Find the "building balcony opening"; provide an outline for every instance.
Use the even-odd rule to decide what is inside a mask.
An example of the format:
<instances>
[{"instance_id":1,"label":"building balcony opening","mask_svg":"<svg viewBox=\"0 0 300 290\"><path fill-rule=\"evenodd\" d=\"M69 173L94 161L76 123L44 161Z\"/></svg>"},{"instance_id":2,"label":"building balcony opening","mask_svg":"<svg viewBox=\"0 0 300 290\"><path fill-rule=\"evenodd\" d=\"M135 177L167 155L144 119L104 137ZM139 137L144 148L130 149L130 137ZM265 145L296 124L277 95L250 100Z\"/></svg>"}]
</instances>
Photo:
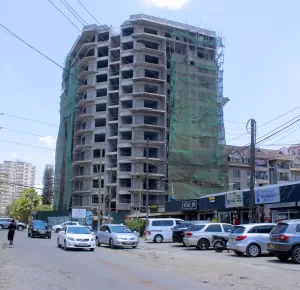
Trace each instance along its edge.
<instances>
[{"instance_id":1,"label":"building balcony opening","mask_svg":"<svg viewBox=\"0 0 300 290\"><path fill-rule=\"evenodd\" d=\"M133 77L133 70L129 70L125 71L122 71L122 79L132 79Z\"/></svg>"},{"instance_id":2,"label":"building balcony opening","mask_svg":"<svg viewBox=\"0 0 300 290\"><path fill-rule=\"evenodd\" d=\"M100 173L100 164L93 164L93 173L96 174ZM102 173L105 172L105 164L102 164L101 167L101 171Z\"/></svg>"},{"instance_id":3,"label":"building balcony opening","mask_svg":"<svg viewBox=\"0 0 300 290\"><path fill-rule=\"evenodd\" d=\"M106 112L106 107L107 109L106 103L102 103L100 104L96 104L96 112Z\"/></svg>"},{"instance_id":4,"label":"building balcony opening","mask_svg":"<svg viewBox=\"0 0 300 290\"><path fill-rule=\"evenodd\" d=\"M111 106L118 105L119 103L119 94L117 93L110 93L109 96L109 106Z\"/></svg>"},{"instance_id":5,"label":"building balcony opening","mask_svg":"<svg viewBox=\"0 0 300 290\"><path fill-rule=\"evenodd\" d=\"M158 158L159 156L159 149L157 148L150 148L149 146L149 158ZM143 156L145 157L147 156L146 149L144 149L144 153Z\"/></svg>"},{"instance_id":6,"label":"building balcony opening","mask_svg":"<svg viewBox=\"0 0 300 290\"><path fill-rule=\"evenodd\" d=\"M156 190L160 189L158 187L158 180L154 179L149 179L149 190ZM144 184L144 188L146 191L146 181Z\"/></svg>"},{"instance_id":7,"label":"building balcony opening","mask_svg":"<svg viewBox=\"0 0 300 290\"><path fill-rule=\"evenodd\" d=\"M117 121L118 119L118 114L119 116L118 112L118 108L109 108L109 116L108 114L109 121Z\"/></svg>"},{"instance_id":8,"label":"building balcony opening","mask_svg":"<svg viewBox=\"0 0 300 290\"><path fill-rule=\"evenodd\" d=\"M111 36L111 43L110 41L111 45L111 48L115 48L120 47L120 35L114 35L116 36Z\"/></svg>"},{"instance_id":9,"label":"building balcony opening","mask_svg":"<svg viewBox=\"0 0 300 290\"><path fill-rule=\"evenodd\" d=\"M120 148L119 151L119 156L121 157L125 157L132 156L132 148L130 147L128 148Z\"/></svg>"},{"instance_id":10,"label":"building balcony opening","mask_svg":"<svg viewBox=\"0 0 300 290\"><path fill-rule=\"evenodd\" d=\"M99 179L93 179L93 189L95 189L99 188ZM101 179L101 188L104 188L104 181L105 180Z\"/></svg>"},{"instance_id":11,"label":"building balcony opening","mask_svg":"<svg viewBox=\"0 0 300 290\"><path fill-rule=\"evenodd\" d=\"M105 158L105 149L94 149L93 152L93 158L100 158L101 156L102 153L102 158Z\"/></svg>"},{"instance_id":12,"label":"building balcony opening","mask_svg":"<svg viewBox=\"0 0 300 290\"><path fill-rule=\"evenodd\" d=\"M130 28L126 28L122 29L122 35L123 37L130 36L134 33L134 28L132 27L128 27Z\"/></svg>"},{"instance_id":13,"label":"building balcony opening","mask_svg":"<svg viewBox=\"0 0 300 290\"><path fill-rule=\"evenodd\" d=\"M131 172L132 168L132 164L130 163L121 163L119 164L120 168L120 171L125 172Z\"/></svg>"},{"instance_id":14,"label":"building balcony opening","mask_svg":"<svg viewBox=\"0 0 300 290\"><path fill-rule=\"evenodd\" d=\"M118 134L118 124L109 124L108 129L109 138L110 137L117 136Z\"/></svg>"},{"instance_id":15,"label":"building balcony opening","mask_svg":"<svg viewBox=\"0 0 300 290\"><path fill-rule=\"evenodd\" d=\"M109 46L104 46L106 47L99 47L98 50L98 57L107 57L109 52L108 47Z\"/></svg>"},{"instance_id":16,"label":"building balcony opening","mask_svg":"<svg viewBox=\"0 0 300 290\"><path fill-rule=\"evenodd\" d=\"M145 27L144 30L144 32L150 34L157 35L157 30L152 29L148 28Z\"/></svg>"},{"instance_id":17,"label":"building balcony opening","mask_svg":"<svg viewBox=\"0 0 300 290\"><path fill-rule=\"evenodd\" d=\"M158 132L156 132L144 131L144 140L148 140L149 138L149 141L158 141Z\"/></svg>"},{"instance_id":18,"label":"building balcony opening","mask_svg":"<svg viewBox=\"0 0 300 290\"><path fill-rule=\"evenodd\" d=\"M165 32L165 37L168 38L172 38L171 33L167 32Z\"/></svg>"},{"instance_id":19,"label":"building balcony opening","mask_svg":"<svg viewBox=\"0 0 300 290\"><path fill-rule=\"evenodd\" d=\"M145 70L145 77L149 78L158 79L159 79L159 73L158 71L150 70Z\"/></svg>"},{"instance_id":20,"label":"building balcony opening","mask_svg":"<svg viewBox=\"0 0 300 290\"><path fill-rule=\"evenodd\" d=\"M122 47L123 51L133 49L134 43L133 45L133 41L128 42L124 43L123 43Z\"/></svg>"},{"instance_id":21,"label":"building balcony opening","mask_svg":"<svg viewBox=\"0 0 300 290\"><path fill-rule=\"evenodd\" d=\"M154 165L150 164L148 166L149 173L156 174L158 173L158 167ZM147 170L146 168L146 164L144 164L144 170L145 174Z\"/></svg>"},{"instance_id":22,"label":"building balcony opening","mask_svg":"<svg viewBox=\"0 0 300 290\"><path fill-rule=\"evenodd\" d=\"M139 44L140 44L147 48L157 50L159 49L159 45L158 43L145 40L138 40L137 43L138 45L137 46L139 46Z\"/></svg>"},{"instance_id":23,"label":"building balcony opening","mask_svg":"<svg viewBox=\"0 0 300 290\"><path fill-rule=\"evenodd\" d=\"M94 48L90 48L85 55L85 57L94 56L95 54L95 49Z\"/></svg>"},{"instance_id":24,"label":"building balcony opening","mask_svg":"<svg viewBox=\"0 0 300 290\"><path fill-rule=\"evenodd\" d=\"M99 196L94 194L92 196L92 203L94 204L98 204L98 200ZM103 200L103 198L101 199ZM103 203L103 201L101 202Z\"/></svg>"},{"instance_id":25,"label":"building balcony opening","mask_svg":"<svg viewBox=\"0 0 300 290\"><path fill-rule=\"evenodd\" d=\"M158 101L150 100L144 100L144 106L145 108L149 108L157 110L158 108Z\"/></svg>"},{"instance_id":26,"label":"building balcony opening","mask_svg":"<svg viewBox=\"0 0 300 290\"><path fill-rule=\"evenodd\" d=\"M98 42L104 42L109 40L109 32L101 32L103 33L99 33L98 36Z\"/></svg>"},{"instance_id":27,"label":"building balcony opening","mask_svg":"<svg viewBox=\"0 0 300 290\"><path fill-rule=\"evenodd\" d=\"M146 55L145 56L145 62L155 64L159 64L159 58L154 56Z\"/></svg>"},{"instance_id":28,"label":"building balcony opening","mask_svg":"<svg viewBox=\"0 0 300 290\"><path fill-rule=\"evenodd\" d=\"M120 72L120 68L119 64L112 64L114 65L110 65L110 69L109 72L110 76L118 76Z\"/></svg>"},{"instance_id":29,"label":"building balcony opening","mask_svg":"<svg viewBox=\"0 0 300 290\"><path fill-rule=\"evenodd\" d=\"M121 108L124 109L131 109L133 105L133 101L131 100L127 100L125 101L121 101Z\"/></svg>"},{"instance_id":30,"label":"building balcony opening","mask_svg":"<svg viewBox=\"0 0 300 290\"><path fill-rule=\"evenodd\" d=\"M122 57L122 64L124 65L128 64L132 64L133 62L133 55L128 56Z\"/></svg>"},{"instance_id":31,"label":"building balcony opening","mask_svg":"<svg viewBox=\"0 0 300 290\"><path fill-rule=\"evenodd\" d=\"M144 124L150 125L154 125L157 126L158 124L158 117L154 116L145 115L144 118Z\"/></svg>"},{"instance_id":32,"label":"building balcony opening","mask_svg":"<svg viewBox=\"0 0 300 290\"><path fill-rule=\"evenodd\" d=\"M106 119L104 118L98 118L100 119L95 119L95 127L105 127L106 125Z\"/></svg>"},{"instance_id":33,"label":"building balcony opening","mask_svg":"<svg viewBox=\"0 0 300 290\"><path fill-rule=\"evenodd\" d=\"M99 74L101 75L97 75L96 78L96 82L99 83L103 82L107 82L108 78L107 74Z\"/></svg>"},{"instance_id":34,"label":"building balcony opening","mask_svg":"<svg viewBox=\"0 0 300 290\"><path fill-rule=\"evenodd\" d=\"M96 96L97 98L102 97L106 97L107 95L107 88L102 88L104 89L98 89L96 92Z\"/></svg>"},{"instance_id":35,"label":"building balcony opening","mask_svg":"<svg viewBox=\"0 0 300 290\"><path fill-rule=\"evenodd\" d=\"M124 141L131 141L132 139L132 132L120 132L120 139Z\"/></svg>"},{"instance_id":36,"label":"building balcony opening","mask_svg":"<svg viewBox=\"0 0 300 290\"><path fill-rule=\"evenodd\" d=\"M120 61L120 50L114 50L110 52L110 61L113 62Z\"/></svg>"},{"instance_id":37,"label":"building balcony opening","mask_svg":"<svg viewBox=\"0 0 300 290\"><path fill-rule=\"evenodd\" d=\"M127 188L131 188L131 178L125 178L123 179L119 179L119 186L122 187Z\"/></svg>"},{"instance_id":38,"label":"building balcony opening","mask_svg":"<svg viewBox=\"0 0 300 290\"><path fill-rule=\"evenodd\" d=\"M106 68L108 67L108 60L106 59L107 60L103 60L97 61L97 69Z\"/></svg>"},{"instance_id":39,"label":"building balcony opening","mask_svg":"<svg viewBox=\"0 0 300 290\"><path fill-rule=\"evenodd\" d=\"M144 85L144 92L155 94L158 94L159 91L158 86L152 85Z\"/></svg>"},{"instance_id":40,"label":"building balcony opening","mask_svg":"<svg viewBox=\"0 0 300 290\"><path fill-rule=\"evenodd\" d=\"M116 79L110 79L109 81L110 85L109 83L109 89L112 91L119 90L119 78L114 78Z\"/></svg>"},{"instance_id":41,"label":"building balcony opening","mask_svg":"<svg viewBox=\"0 0 300 290\"><path fill-rule=\"evenodd\" d=\"M94 137L94 142L97 143L101 142L105 142L105 134L95 134Z\"/></svg>"},{"instance_id":42,"label":"building balcony opening","mask_svg":"<svg viewBox=\"0 0 300 290\"><path fill-rule=\"evenodd\" d=\"M116 139L111 139L109 140L108 141L108 152L116 152L118 147L117 148L118 144L118 143Z\"/></svg>"},{"instance_id":43,"label":"building balcony opening","mask_svg":"<svg viewBox=\"0 0 300 290\"><path fill-rule=\"evenodd\" d=\"M122 116L121 119L121 124L123 125L132 124L132 116Z\"/></svg>"},{"instance_id":44,"label":"building balcony opening","mask_svg":"<svg viewBox=\"0 0 300 290\"><path fill-rule=\"evenodd\" d=\"M133 92L133 86L132 85L128 85L126 86L122 86L122 94L132 94Z\"/></svg>"}]
</instances>

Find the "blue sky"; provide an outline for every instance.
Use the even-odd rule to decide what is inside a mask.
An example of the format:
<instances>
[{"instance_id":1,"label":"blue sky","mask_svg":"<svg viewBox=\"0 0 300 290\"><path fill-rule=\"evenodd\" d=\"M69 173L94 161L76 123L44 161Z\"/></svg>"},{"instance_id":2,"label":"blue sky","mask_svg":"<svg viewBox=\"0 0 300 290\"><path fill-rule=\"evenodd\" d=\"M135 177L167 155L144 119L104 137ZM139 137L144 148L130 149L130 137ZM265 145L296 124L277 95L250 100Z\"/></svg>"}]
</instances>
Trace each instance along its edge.
<instances>
[{"instance_id":1,"label":"blue sky","mask_svg":"<svg viewBox=\"0 0 300 290\"><path fill-rule=\"evenodd\" d=\"M144 13L214 30L225 38L224 95L230 99L224 110L224 114L227 140L229 144L246 145L249 139L249 135L239 136L244 133L247 120L254 117L260 125L298 106L298 91L300 55L298 51L300 46L300 20L299 16L300 2L289 0L285 2L274 0L254 1L226 0L116 0L112 1L80 0L101 24L112 25L117 29L130 14ZM57 125L59 124L59 99L61 91L61 78L62 70L5 32L0 28L0 101L0 113L15 115ZM51 4L48 0L11 0L1 2L0 22L35 47L62 65L67 54L79 33ZM22 143L48 148L49 150L0 142L0 161L19 159L31 162L37 166L37 183L40 181L45 164L54 162L54 148L58 127L26 121L0 114L0 127L27 132L43 136L51 136L46 138L24 134L0 128L0 140ZM298 126L296 124L292 129L264 144L267 145L274 144L279 148L282 144L295 143L299 138ZM259 137L300 114L299 109L257 130ZM83 9L76 0L66 0L88 23L96 23ZM52 1L81 28L80 24L70 14L59 0Z\"/></svg>"}]
</instances>

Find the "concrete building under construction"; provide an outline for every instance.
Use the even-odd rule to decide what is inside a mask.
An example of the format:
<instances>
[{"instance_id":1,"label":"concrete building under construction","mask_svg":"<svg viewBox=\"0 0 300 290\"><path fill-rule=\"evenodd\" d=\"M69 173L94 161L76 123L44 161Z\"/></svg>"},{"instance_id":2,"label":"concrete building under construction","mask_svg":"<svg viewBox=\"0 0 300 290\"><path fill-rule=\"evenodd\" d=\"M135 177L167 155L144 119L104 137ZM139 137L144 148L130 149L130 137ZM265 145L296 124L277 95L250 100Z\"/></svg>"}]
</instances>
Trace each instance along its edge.
<instances>
[{"instance_id":1,"label":"concrete building under construction","mask_svg":"<svg viewBox=\"0 0 300 290\"><path fill-rule=\"evenodd\" d=\"M121 25L120 34L107 26L90 25L84 28L67 57L63 79L63 90L60 107L60 127L56 146L55 195L55 208L60 209L68 209L71 205L98 208L98 194L100 189L103 203L106 208L110 199L113 212L129 212L145 210L147 191L149 199L149 205L159 212L163 212L169 195L179 199L196 197L213 192L219 192L227 183L227 173L221 154L225 139L223 119L223 106L226 101L223 97L222 86L223 44L214 32L196 27L143 14L133 15ZM147 166L149 174L146 180Z\"/></svg>"}]
</instances>

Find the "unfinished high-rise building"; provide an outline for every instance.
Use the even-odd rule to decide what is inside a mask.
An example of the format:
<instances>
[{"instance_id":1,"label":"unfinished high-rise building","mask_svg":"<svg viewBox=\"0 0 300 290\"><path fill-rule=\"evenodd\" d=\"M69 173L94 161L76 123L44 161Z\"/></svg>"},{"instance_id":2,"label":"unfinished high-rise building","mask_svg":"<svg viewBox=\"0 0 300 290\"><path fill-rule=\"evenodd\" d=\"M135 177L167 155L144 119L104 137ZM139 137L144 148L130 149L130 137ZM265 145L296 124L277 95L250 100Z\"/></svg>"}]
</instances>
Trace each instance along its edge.
<instances>
[{"instance_id":1,"label":"unfinished high-rise building","mask_svg":"<svg viewBox=\"0 0 300 290\"><path fill-rule=\"evenodd\" d=\"M222 88L222 70L223 54L221 40L211 31L160 18L140 14L132 16L121 25L120 34L107 26L91 25L84 28L67 57L63 80L63 93L61 97L60 111L61 117L56 151L55 190L55 207L67 209L71 206L77 206L97 208L99 189L101 192L103 205L107 207L110 199L112 210L118 212L132 212L145 210L147 192L149 199L149 204L159 212L163 212L169 195L181 199L200 196L215 191L221 191L226 183L226 170L221 153L225 138L223 119L223 106L226 101L223 97ZM146 176L147 163L149 172L147 180Z\"/></svg>"}]
</instances>

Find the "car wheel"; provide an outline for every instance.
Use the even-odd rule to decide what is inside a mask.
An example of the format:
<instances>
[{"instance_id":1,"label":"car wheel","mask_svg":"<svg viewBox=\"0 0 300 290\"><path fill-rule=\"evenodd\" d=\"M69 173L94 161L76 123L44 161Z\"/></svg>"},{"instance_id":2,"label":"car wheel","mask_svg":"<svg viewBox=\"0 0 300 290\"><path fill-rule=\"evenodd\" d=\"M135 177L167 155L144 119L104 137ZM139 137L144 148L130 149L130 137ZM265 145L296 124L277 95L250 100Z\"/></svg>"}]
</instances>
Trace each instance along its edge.
<instances>
[{"instance_id":1,"label":"car wheel","mask_svg":"<svg viewBox=\"0 0 300 290\"><path fill-rule=\"evenodd\" d=\"M3 230L3 226L1 224L0 227L0 231Z\"/></svg>"},{"instance_id":2,"label":"car wheel","mask_svg":"<svg viewBox=\"0 0 300 290\"><path fill-rule=\"evenodd\" d=\"M111 249L114 249L115 247L113 239L110 239L109 244Z\"/></svg>"},{"instance_id":3,"label":"car wheel","mask_svg":"<svg viewBox=\"0 0 300 290\"><path fill-rule=\"evenodd\" d=\"M156 235L154 238L154 242L157 243L162 243L163 239L162 235Z\"/></svg>"},{"instance_id":4,"label":"car wheel","mask_svg":"<svg viewBox=\"0 0 300 290\"><path fill-rule=\"evenodd\" d=\"M197 244L196 248L199 250L208 250L210 245L209 241L206 239L200 239Z\"/></svg>"},{"instance_id":5,"label":"car wheel","mask_svg":"<svg viewBox=\"0 0 300 290\"><path fill-rule=\"evenodd\" d=\"M260 255L261 251L261 250L258 244L253 244L255 243L251 244L248 246L246 251L248 256L251 257L258 257Z\"/></svg>"},{"instance_id":6,"label":"car wheel","mask_svg":"<svg viewBox=\"0 0 300 290\"><path fill-rule=\"evenodd\" d=\"M101 243L99 243L99 240L97 236L96 238L96 244L99 248L101 245Z\"/></svg>"},{"instance_id":7,"label":"car wheel","mask_svg":"<svg viewBox=\"0 0 300 290\"><path fill-rule=\"evenodd\" d=\"M281 261L286 261L291 257L288 256L275 256Z\"/></svg>"},{"instance_id":8,"label":"car wheel","mask_svg":"<svg viewBox=\"0 0 300 290\"><path fill-rule=\"evenodd\" d=\"M60 231L59 227L58 229L55 230L56 233L59 233Z\"/></svg>"},{"instance_id":9,"label":"car wheel","mask_svg":"<svg viewBox=\"0 0 300 290\"><path fill-rule=\"evenodd\" d=\"M18 226L17 229L19 231L23 231L24 229L24 227L22 226Z\"/></svg>"},{"instance_id":10,"label":"car wheel","mask_svg":"<svg viewBox=\"0 0 300 290\"><path fill-rule=\"evenodd\" d=\"M57 247L60 248L61 248L61 246L59 242L59 238L57 238Z\"/></svg>"},{"instance_id":11,"label":"car wheel","mask_svg":"<svg viewBox=\"0 0 300 290\"><path fill-rule=\"evenodd\" d=\"M234 252L235 254L239 256L242 256L244 253L243 252L235 251Z\"/></svg>"},{"instance_id":12,"label":"car wheel","mask_svg":"<svg viewBox=\"0 0 300 290\"><path fill-rule=\"evenodd\" d=\"M93 251L91 252L95 251L95 248L90 248L90 251Z\"/></svg>"},{"instance_id":13,"label":"car wheel","mask_svg":"<svg viewBox=\"0 0 300 290\"><path fill-rule=\"evenodd\" d=\"M222 242L218 241L216 242L215 242L213 246L215 251L218 252L223 252L224 248Z\"/></svg>"},{"instance_id":14,"label":"car wheel","mask_svg":"<svg viewBox=\"0 0 300 290\"><path fill-rule=\"evenodd\" d=\"M67 251L68 249L66 242L66 239L64 242L64 250Z\"/></svg>"},{"instance_id":15,"label":"car wheel","mask_svg":"<svg viewBox=\"0 0 300 290\"><path fill-rule=\"evenodd\" d=\"M299 264L300 264L300 246L297 246L293 248L292 253L292 257L291 257L293 262Z\"/></svg>"}]
</instances>

